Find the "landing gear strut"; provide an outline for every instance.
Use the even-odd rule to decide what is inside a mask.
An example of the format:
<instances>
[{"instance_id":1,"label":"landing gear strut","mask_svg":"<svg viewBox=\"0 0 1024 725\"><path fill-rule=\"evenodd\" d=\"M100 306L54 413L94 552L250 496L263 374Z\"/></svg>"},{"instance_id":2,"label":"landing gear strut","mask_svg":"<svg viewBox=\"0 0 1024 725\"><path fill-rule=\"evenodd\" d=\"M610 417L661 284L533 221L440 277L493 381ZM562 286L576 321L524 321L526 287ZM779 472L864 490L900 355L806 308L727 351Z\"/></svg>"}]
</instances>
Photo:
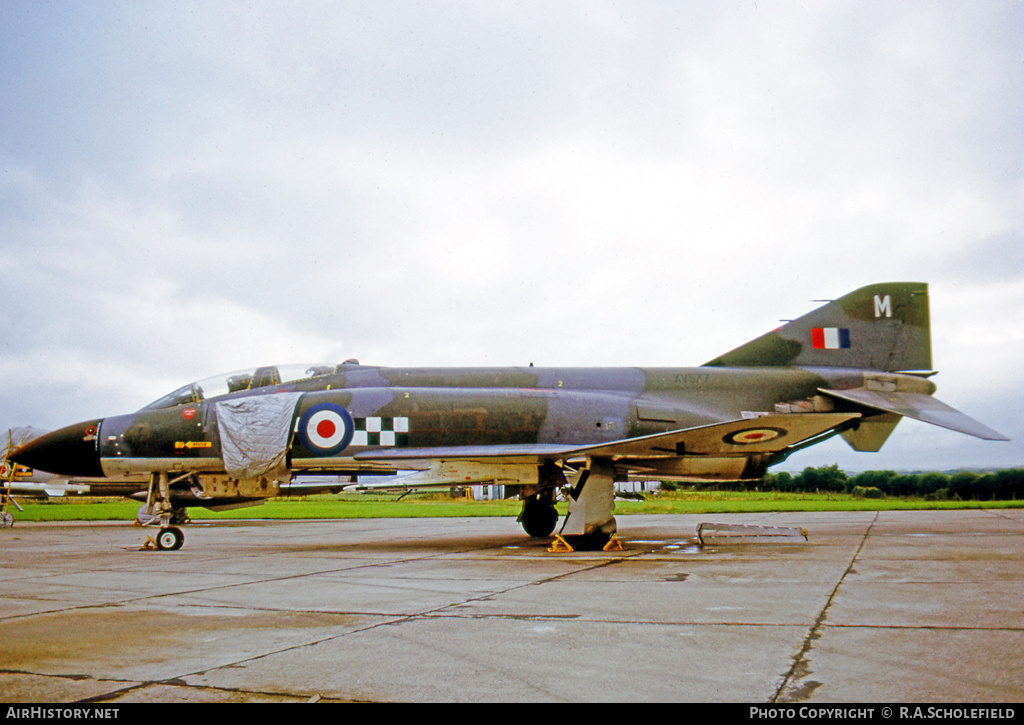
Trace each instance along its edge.
<instances>
[{"instance_id":1,"label":"landing gear strut","mask_svg":"<svg viewBox=\"0 0 1024 725\"><path fill-rule=\"evenodd\" d=\"M569 492L569 511L558 535L575 550L594 550L604 548L612 539L618 527L614 517L614 485L616 473L613 462L603 459L589 459L586 467L580 470Z\"/></svg>"}]
</instances>

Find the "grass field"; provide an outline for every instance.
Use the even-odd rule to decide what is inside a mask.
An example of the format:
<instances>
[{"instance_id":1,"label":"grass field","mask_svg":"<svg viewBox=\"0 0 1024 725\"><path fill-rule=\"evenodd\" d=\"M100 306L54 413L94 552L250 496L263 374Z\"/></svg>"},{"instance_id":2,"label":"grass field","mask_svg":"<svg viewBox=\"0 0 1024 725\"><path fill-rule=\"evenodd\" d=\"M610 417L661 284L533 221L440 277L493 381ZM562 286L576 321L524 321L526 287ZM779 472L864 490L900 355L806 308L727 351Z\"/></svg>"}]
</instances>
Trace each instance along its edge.
<instances>
[{"instance_id":1,"label":"grass field","mask_svg":"<svg viewBox=\"0 0 1024 725\"><path fill-rule=\"evenodd\" d=\"M834 493L778 493L715 491L669 491L648 497L646 501L620 500L616 502L616 514L748 513L753 512L999 508L1024 508L1024 501L929 501L922 499L889 497L869 499ZM260 506L215 513L199 507L189 508L189 515L193 520L245 519L415 518L432 517L517 516L522 506L517 499L498 501L477 501L450 498L443 494L416 494L396 502L396 496L344 494L336 496L317 496L273 499ZM10 509L16 521L132 520L140 505L134 501L80 497L47 501L21 500L22 512ZM561 514L565 514L566 504L557 505Z\"/></svg>"}]
</instances>

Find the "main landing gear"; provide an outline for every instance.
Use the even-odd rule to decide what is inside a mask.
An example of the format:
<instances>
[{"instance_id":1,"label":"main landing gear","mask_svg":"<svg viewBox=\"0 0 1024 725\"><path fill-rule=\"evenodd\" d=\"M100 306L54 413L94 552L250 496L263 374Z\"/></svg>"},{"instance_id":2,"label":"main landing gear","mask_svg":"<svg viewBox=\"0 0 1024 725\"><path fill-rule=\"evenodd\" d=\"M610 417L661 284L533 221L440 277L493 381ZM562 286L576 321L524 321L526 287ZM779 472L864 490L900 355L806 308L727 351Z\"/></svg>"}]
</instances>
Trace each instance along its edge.
<instances>
[{"instance_id":1,"label":"main landing gear","mask_svg":"<svg viewBox=\"0 0 1024 725\"><path fill-rule=\"evenodd\" d=\"M539 538L550 536L555 530L559 515L555 507L556 491L568 484L561 467L550 461L541 464L538 474L538 485L522 489L523 508L517 520L529 536Z\"/></svg>"},{"instance_id":2,"label":"main landing gear","mask_svg":"<svg viewBox=\"0 0 1024 725\"><path fill-rule=\"evenodd\" d=\"M563 487L569 501L569 510L557 537L563 545L569 546L569 550L593 550L606 548L613 540L617 528L614 516L614 484L616 473L613 462L602 459L590 459L586 466L577 472L570 487L563 473L550 463L541 468L540 483L542 487L523 499L523 509L518 519L526 533L533 537L546 537L554 533L559 515L555 508L555 496L557 488Z\"/></svg>"}]
</instances>

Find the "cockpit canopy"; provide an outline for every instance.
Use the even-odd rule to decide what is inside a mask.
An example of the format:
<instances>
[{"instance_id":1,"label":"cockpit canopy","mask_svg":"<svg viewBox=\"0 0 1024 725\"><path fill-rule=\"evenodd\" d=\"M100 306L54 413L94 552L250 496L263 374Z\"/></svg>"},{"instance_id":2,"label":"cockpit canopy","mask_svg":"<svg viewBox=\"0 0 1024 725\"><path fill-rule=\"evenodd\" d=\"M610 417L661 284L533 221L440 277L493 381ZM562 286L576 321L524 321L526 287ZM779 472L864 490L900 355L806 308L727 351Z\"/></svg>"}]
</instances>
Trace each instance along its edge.
<instances>
[{"instance_id":1,"label":"cockpit canopy","mask_svg":"<svg viewBox=\"0 0 1024 725\"><path fill-rule=\"evenodd\" d=\"M352 364L356 361L347 361L341 365L290 365L261 367L219 375L188 384L164 396L144 407L143 410L155 410L199 403L204 400L242 391L280 385L334 374L342 371L342 366Z\"/></svg>"}]
</instances>

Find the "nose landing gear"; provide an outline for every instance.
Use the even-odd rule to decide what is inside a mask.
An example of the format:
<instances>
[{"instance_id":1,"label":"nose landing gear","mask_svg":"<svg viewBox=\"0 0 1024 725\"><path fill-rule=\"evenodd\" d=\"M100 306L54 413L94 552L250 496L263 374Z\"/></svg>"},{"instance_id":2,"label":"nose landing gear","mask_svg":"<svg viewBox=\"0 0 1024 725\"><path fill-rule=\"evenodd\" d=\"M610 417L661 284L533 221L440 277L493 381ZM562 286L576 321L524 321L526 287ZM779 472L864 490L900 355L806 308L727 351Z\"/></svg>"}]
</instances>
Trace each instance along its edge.
<instances>
[{"instance_id":1,"label":"nose landing gear","mask_svg":"<svg viewBox=\"0 0 1024 725\"><path fill-rule=\"evenodd\" d=\"M160 528L155 539L147 539L142 549L179 550L184 542L184 534L181 529L171 523L180 523L187 519L183 509L176 509L171 505L170 486L171 482L167 472L152 473L146 503L139 511L136 521L138 525L146 526L159 524ZM188 477L182 475L174 482Z\"/></svg>"}]
</instances>

